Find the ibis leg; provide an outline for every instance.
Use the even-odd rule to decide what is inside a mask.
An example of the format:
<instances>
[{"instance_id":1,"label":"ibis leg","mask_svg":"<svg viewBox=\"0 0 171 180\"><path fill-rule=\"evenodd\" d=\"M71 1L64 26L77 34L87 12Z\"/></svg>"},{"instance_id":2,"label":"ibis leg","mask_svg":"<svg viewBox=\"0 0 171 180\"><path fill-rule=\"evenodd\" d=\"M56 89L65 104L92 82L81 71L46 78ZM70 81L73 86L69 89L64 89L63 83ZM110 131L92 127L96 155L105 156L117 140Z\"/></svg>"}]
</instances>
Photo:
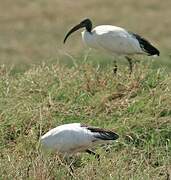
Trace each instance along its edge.
<instances>
[{"instance_id":1,"label":"ibis leg","mask_svg":"<svg viewBox=\"0 0 171 180\"><path fill-rule=\"evenodd\" d=\"M74 170L72 166L73 162L70 162L70 160L68 156L64 156L62 160L59 158L58 159L61 165L65 167L67 168L65 169L67 169L70 176L74 177Z\"/></svg>"},{"instance_id":2,"label":"ibis leg","mask_svg":"<svg viewBox=\"0 0 171 180\"><path fill-rule=\"evenodd\" d=\"M113 64L114 62L113 70L113 74L116 75L118 68L118 67L115 59L114 61Z\"/></svg>"},{"instance_id":3,"label":"ibis leg","mask_svg":"<svg viewBox=\"0 0 171 180\"><path fill-rule=\"evenodd\" d=\"M100 162L100 155L95 153L95 152L88 149L86 151L87 153L95 156L95 159L96 157L99 162Z\"/></svg>"},{"instance_id":4,"label":"ibis leg","mask_svg":"<svg viewBox=\"0 0 171 180\"><path fill-rule=\"evenodd\" d=\"M132 59L130 57L126 56L125 58L126 58L129 64L130 74L132 73L133 68Z\"/></svg>"},{"instance_id":5,"label":"ibis leg","mask_svg":"<svg viewBox=\"0 0 171 180\"><path fill-rule=\"evenodd\" d=\"M74 172L74 171L72 167L72 163L71 165L70 163L69 168L70 169L73 174Z\"/></svg>"}]
</instances>

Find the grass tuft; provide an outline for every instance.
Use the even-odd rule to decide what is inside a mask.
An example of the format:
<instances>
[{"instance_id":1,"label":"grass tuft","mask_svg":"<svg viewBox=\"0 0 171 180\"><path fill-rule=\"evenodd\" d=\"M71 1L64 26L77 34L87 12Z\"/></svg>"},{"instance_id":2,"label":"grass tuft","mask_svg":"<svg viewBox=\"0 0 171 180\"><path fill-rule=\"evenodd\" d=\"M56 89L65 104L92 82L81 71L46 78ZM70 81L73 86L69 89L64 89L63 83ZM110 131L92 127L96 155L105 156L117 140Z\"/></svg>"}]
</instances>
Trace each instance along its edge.
<instances>
[{"instance_id":1,"label":"grass tuft","mask_svg":"<svg viewBox=\"0 0 171 180\"><path fill-rule=\"evenodd\" d=\"M66 165L62 163L58 156L52 154L48 156L42 153L39 147L39 137L50 129L59 125L72 122L80 122L101 127L113 129L121 136L117 142L106 148L98 146L97 150L101 155L101 162L99 165L94 157L83 154L73 158L78 160L74 163L75 172L73 176L77 179L165 179L170 176L171 160L171 98L170 94L171 82L170 75L162 69L153 69L149 66L141 64L137 65L131 77L128 71L122 64L117 75L113 75L111 66L100 69L96 65L80 63L76 66L69 67L58 63L51 65L43 64L39 66L35 66L28 70L14 75L9 68L1 65L0 72L0 97L1 99L0 112L0 173L2 179L17 179L21 178L25 179L29 178L38 179L70 179L71 176Z\"/></svg>"}]
</instances>

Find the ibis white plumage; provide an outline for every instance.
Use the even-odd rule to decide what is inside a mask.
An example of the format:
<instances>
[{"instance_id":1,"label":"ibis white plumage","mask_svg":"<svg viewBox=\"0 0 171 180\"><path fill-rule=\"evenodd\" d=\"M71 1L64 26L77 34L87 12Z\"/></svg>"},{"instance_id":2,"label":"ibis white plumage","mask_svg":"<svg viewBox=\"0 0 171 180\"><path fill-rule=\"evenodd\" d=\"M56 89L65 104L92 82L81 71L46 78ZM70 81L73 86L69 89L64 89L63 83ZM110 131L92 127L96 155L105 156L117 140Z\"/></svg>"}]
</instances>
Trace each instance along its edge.
<instances>
[{"instance_id":1,"label":"ibis white plumage","mask_svg":"<svg viewBox=\"0 0 171 180\"><path fill-rule=\"evenodd\" d=\"M100 129L100 128L83 125L79 123L72 123L70 124L65 124L52 129L42 136L40 140L42 145L47 148L61 153L64 154L73 154L79 152L86 152L90 154L96 155L94 152L89 149L95 145L100 144L106 143L110 141L115 140L119 138L118 134L112 131L104 129Z\"/></svg>"},{"instance_id":2,"label":"ibis white plumage","mask_svg":"<svg viewBox=\"0 0 171 180\"><path fill-rule=\"evenodd\" d=\"M149 56L151 56L155 55L159 56L160 53L158 49L156 48L148 41L146 39L135 33L130 32L120 27L109 25L104 25L96 26L93 30L92 27L92 23L90 19L85 19L77 25L72 28L66 35L64 39L64 43L65 43L70 34L71 34L81 28L85 28L85 29L82 33L82 38L85 44L91 48L99 49L100 50L104 50L114 55L124 55L128 61L130 66L130 70L132 71L132 64L130 56L137 54L145 54Z\"/></svg>"}]
</instances>

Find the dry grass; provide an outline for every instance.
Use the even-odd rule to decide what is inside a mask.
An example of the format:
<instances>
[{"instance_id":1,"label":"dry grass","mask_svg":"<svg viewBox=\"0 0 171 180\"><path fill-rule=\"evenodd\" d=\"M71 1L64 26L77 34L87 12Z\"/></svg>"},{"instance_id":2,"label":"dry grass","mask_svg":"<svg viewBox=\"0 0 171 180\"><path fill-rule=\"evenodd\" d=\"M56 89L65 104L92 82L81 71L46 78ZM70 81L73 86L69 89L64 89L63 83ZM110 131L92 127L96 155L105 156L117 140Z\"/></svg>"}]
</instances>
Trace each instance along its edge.
<instances>
[{"instance_id":1,"label":"dry grass","mask_svg":"<svg viewBox=\"0 0 171 180\"><path fill-rule=\"evenodd\" d=\"M39 147L39 138L41 134L58 125L71 122L80 122L102 127L114 129L120 136L119 141L112 145L106 153L104 147L98 147L97 151L101 154L101 161L100 165L93 157L85 154L75 157L74 172L75 179L144 179L165 180L171 178L171 92L171 80L170 72L166 72L165 67L171 68L170 53L171 45L169 40L171 25L169 18L171 14L171 1L167 0L163 2L159 0L144 1L128 0L123 1L117 0L100 1L91 0L74 2L67 0L56 0L52 1L40 0L35 1L31 0L27 1L19 0L12 1L8 0L1 1L0 12L0 32L1 36L0 51L0 64L6 63L0 67L0 179L72 179L68 172L68 168L60 160L57 155L44 156ZM117 76L112 75L112 59L107 56L93 52L87 56L87 52L82 45L79 33L72 37L64 48L62 42L64 35L68 29L85 17L90 17L95 24L111 24L121 26L143 35L154 42L161 51L161 57L155 60L152 65L148 57L142 60L130 78L127 68L123 64L119 64L119 71Z\"/></svg>"},{"instance_id":2,"label":"dry grass","mask_svg":"<svg viewBox=\"0 0 171 180\"><path fill-rule=\"evenodd\" d=\"M116 78L112 73L112 67L108 66L101 69L86 63L71 68L58 64L48 66L44 64L40 66L36 66L30 69L23 74L13 75L12 71L5 67L1 67L1 73L0 86L1 90L0 123L0 155L1 159L0 168L1 179L71 179L66 165L60 163L59 158L54 155L44 156L39 148L39 138L41 134L58 125L71 122L80 122L102 127L114 129L120 136L119 141L108 147L108 152L105 152L105 148L100 147L96 149L101 155L101 162L99 165L95 158L85 154L75 157L76 161L74 165L74 178L79 179L161 179L165 180L169 176L171 164L171 145L170 141L171 135L171 98L170 94L171 82L170 75L165 72L161 69L153 70L149 66L139 65L130 78L124 65Z\"/></svg>"}]
</instances>

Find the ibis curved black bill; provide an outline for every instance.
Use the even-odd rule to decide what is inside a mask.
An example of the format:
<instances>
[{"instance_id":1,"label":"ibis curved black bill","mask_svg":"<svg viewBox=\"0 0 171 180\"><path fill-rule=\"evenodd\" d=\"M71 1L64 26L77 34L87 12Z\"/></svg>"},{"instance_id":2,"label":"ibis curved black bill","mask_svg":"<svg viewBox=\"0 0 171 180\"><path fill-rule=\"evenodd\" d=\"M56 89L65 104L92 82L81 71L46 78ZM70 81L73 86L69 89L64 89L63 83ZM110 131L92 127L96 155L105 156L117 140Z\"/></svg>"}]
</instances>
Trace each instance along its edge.
<instances>
[{"instance_id":1,"label":"ibis curved black bill","mask_svg":"<svg viewBox=\"0 0 171 180\"><path fill-rule=\"evenodd\" d=\"M79 29L84 27L84 25L80 23L80 24L77 25L72 28L66 35L64 39L63 43L65 43L67 39L71 34Z\"/></svg>"}]
</instances>

